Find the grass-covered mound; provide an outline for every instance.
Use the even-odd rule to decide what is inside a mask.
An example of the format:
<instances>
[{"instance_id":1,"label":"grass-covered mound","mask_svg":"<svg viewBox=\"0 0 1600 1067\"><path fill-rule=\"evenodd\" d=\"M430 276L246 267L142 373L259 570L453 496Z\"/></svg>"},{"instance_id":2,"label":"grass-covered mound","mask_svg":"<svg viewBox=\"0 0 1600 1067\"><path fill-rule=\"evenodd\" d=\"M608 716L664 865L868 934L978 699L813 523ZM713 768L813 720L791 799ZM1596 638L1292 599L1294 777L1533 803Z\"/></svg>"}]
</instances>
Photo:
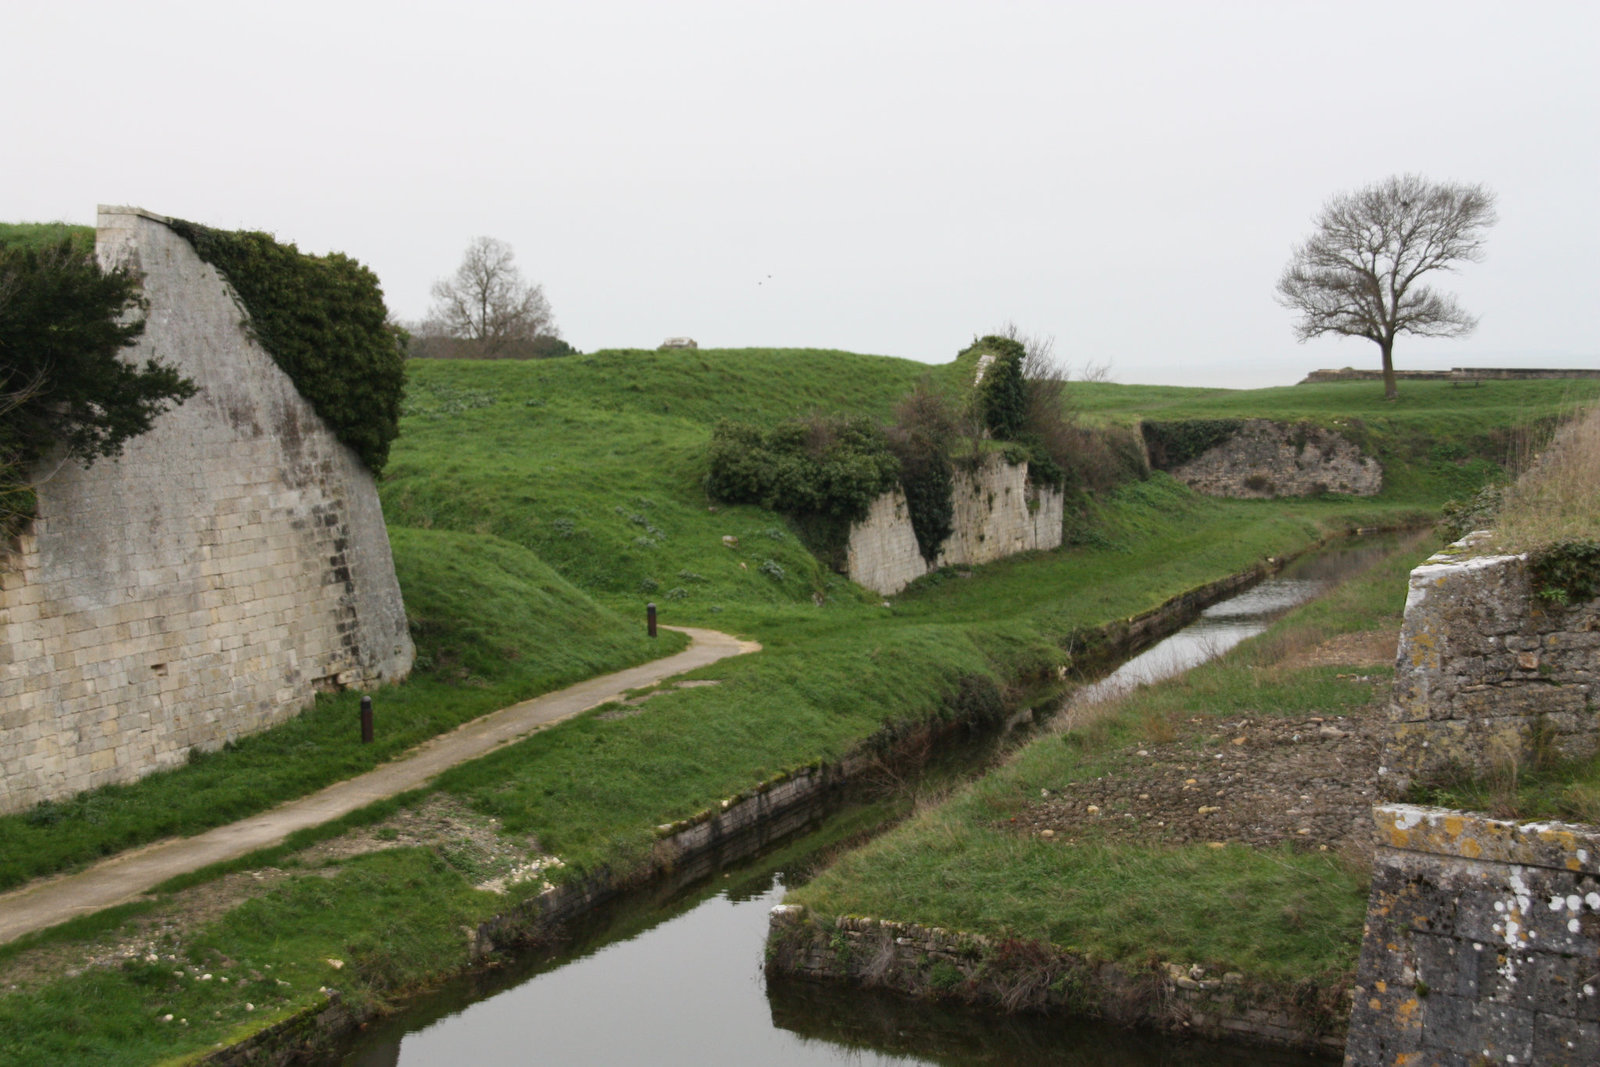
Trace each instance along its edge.
<instances>
[{"instance_id":1,"label":"grass-covered mound","mask_svg":"<svg viewBox=\"0 0 1600 1067\"><path fill-rule=\"evenodd\" d=\"M820 565L779 515L753 506L723 506L705 496L711 430L722 417L765 426L816 412L887 420L924 375L957 376L958 368L821 350L610 352L539 362L413 361L402 427L380 488L420 659L412 681L376 694L379 744L355 745L355 696L328 697L299 719L171 773L0 820L0 853L10 882L169 833L199 830L348 774L460 720L575 679L671 650L675 636L642 637L643 604L657 602L663 622L716 627L762 641L764 652L717 663L697 675L718 685L662 691L641 705L579 717L442 776L439 789L562 856L566 877L629 868L650 853L655 826L690 816L765 779L934 718L981 710L1069 663L1074 635L1348 527L1423 520L1489 466L1398 448L1385 493L1370 500L1230 501L1201 498L1163 474L1090 499L1069 521L1068 546L958 573L933 573L887 605ZM397 850L360 861L335 877L299 874L262 904L219 920L183 965L214 969L217 953L296 974L293 988L272 987L274 1014L317 1003L319 984L377 997L467 961L459 929L509 905L472 889L448 859L432 851ZM1368 382L1248 393L1087 384L1070 390L1088 418L1132 424L1147 412L1199 417L1361 418L1390 436L1452 451L1452 434L1500 434L1559 409L1548 383L1499 383L1476 390L1407 391L1399 405L1367 404ZM23 1048L48 1036L64 1058L110 1047L200 1049L263 1018L189 979L168 982L173 967L95 970L7 1000L2 1027ZM1206 851L1181 859L1204 877L1228 875L1234 895L1274 886L1296 890L1325 870L1332 915L1261 949L1314 961L1338 958L1351 886L1317 858L1231 871ZM1129 921L1161 910L1179 887L1123 901ZM63 1030L61 1007L92 996L104 1009ZM1006 875L982 867L1004 853L972 851L969 884ZM983 787L1006 803L1032 782L1000 779ZM182 1035L159 1019L175 1009L190 1020ZM1087 774L1095 757L1056 746ZM1237 943L1239 929L1217 928L1217 944ZM336 975L321 960L335 955L347 965ZM1334 930L1329 947L1305 944Z\"/></svg>"}]
</instances>

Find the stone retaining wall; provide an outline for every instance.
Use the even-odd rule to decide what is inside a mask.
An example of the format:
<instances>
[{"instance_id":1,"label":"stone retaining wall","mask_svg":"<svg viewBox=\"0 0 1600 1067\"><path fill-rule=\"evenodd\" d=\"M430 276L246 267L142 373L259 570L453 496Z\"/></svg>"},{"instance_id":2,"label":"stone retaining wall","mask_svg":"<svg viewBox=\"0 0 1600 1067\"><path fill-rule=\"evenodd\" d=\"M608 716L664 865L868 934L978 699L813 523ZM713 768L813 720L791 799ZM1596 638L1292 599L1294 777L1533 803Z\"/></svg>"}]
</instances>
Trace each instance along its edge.
<instances>
[{"instance_id":1,"label":"stone retaining wall","mask_svg":"<svg viewBox=\"0 0 1600 1067\"><path fill-rule=\"evenodd\" d=\"M1462 770L1480 773L1499 767L1530 766L1546 753L1575 758L1594 753L1600 738L1600 599L1566 608L1543 601L1533 592L1524 556L1472 556L1472 538L1436 554L1412 572L1397 657L1397 668L1379 779L1387 796L1398 798L1415 782Z\"/></svg>"},{"instance_id":2,"label":"stone retaining wall","mask_svg":"<svg viewBox=\"0 0 1600 1067\"><path fill-rule=\"evenodd\" d=\"M1600 1064L1600 830L1556 823L1515 824L1471 813L1404 805L1375 807L1378 846L1346 1054L1350 1067L1383 1064L1536 1064L1548 1067Z\"/></svg>"},{"instance_id":3,"label":"stone retaining wall","mask_svg":"<svg viewBox=\"0 0 1600 1067\"><path fill-rule=\"evenodd\" d=\"M136 271L149 304L144 335L126 359L160 358L196 382L201 391L126 446L121 458L41 470L36 521L0 566L0 811L12 811L103 784L128 781L292 716L322 689L400 679L410 668L413 652L373 478L350 449L338 441L249 332L238 299L222 278L156 216L131 208L101 208L96 248L102 263Z\"/></svg>"},{"instance_id":4,"label":"stone retaining wall","mask_svg":"<svg viewBox=\"0 0 1600 1067\"><path fill-rule=\"evenodd\" d=\"M1518 368L1453 368L1449 370L1429 371L1394 371L1396 380L1423 380L1471 382L1478 380L1542 380L1580 378L1600 378L1600 369ZM1347 368L1337 370L1321 369L1310 372L1299 384L1309 384L1344 381L1371 381L1384 379L1381 370Z\"/></svg>"},{"instance_id":5,"label":"stone retaining wall","mask_svg":"<svg viewBox=\"0 0 1600 1067\"><path fill-rule=\"evenodd\" d=\"M1198 492L1214 496L1249 499L1316 495L1327 491L1364 497L1381 492L1383 471L1377 460L1364 456L1356 445L1336 432L1307 424L1286 425L1267 420L1248 420L1229 439L1169 472Z\"/></svg>"},{"instance_id":6,"label":"stone retaining wall","mask_svg":"<svg viewBox=\"0 0 1600 1067\"><path fill-rule=\"evenodd\" d=\"M931 565L920 554L905 497L898 489L875 499L866 518L851 527L847 549L847 573L852 581L887 596L898 592L915 579L940 567L985 564L1023 551L1053 549L1061 544L1063 533L1064 495L1059 491L1029 483L1027 464L1012 465L995 455L984 455L976 471L957 470L954 475L952 531Z\"/></svg>"},{"instance_id":7,"label":"stone retaining wall","mask_svg":"<svg viewBox=\"0 0 1600 1067\"><path fill-rule=\"evenodd\" d=\"M984 936L873 918L853 917L821 918L796 905L779 905L770 912L767 956L769 973L872 985L919 997L949 997L967 1002L1101 1018L1207 1037L1325 1051L1344 1047L1337 1018L1315 1012L1286 990L1251 982L1240 973L1209 974L1199 966L1156 964L1137 969L1089 960L1042 942L998 942Z\"/></svg>"}]
</instances>

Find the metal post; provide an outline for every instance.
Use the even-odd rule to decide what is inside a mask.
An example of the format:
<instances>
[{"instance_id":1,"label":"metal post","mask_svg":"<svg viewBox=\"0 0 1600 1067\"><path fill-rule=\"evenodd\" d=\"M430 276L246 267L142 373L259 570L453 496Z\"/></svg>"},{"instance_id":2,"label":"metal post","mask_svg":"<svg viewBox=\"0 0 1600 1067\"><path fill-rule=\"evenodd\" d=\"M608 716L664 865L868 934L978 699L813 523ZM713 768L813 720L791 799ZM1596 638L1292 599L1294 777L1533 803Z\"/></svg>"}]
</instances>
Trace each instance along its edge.
<instances>
[{"instance_id":1,"label":"metal post","mask_svg":"<svg viewBox=\"0 0 1600 1067\"><path fill-rule=\"evenodd\" d=\"M362 743L371 743L374 738L374 729L372 703L372 697L363 694L360 704L360 719L361 739Z\"/></svg>"},{"instance_id":2,"label":"metal post","mask_svg":"<svg viewBox=\"0 0 1600 1067\"><path fill-rule=\"evenodd\" d=\"M652 602L647 604L647 622L648 636L654 639L657 635L657 606Z\"/></svg>"}]
</instances>

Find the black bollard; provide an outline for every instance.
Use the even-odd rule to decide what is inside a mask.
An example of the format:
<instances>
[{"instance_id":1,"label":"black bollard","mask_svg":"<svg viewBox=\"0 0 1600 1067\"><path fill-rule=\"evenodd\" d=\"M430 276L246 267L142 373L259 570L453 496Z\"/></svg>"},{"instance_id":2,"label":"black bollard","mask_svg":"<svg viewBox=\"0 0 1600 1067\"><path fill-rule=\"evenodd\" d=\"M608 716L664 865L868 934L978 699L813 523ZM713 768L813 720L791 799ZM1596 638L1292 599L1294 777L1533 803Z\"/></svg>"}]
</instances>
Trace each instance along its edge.
<instances>
[{"instance_id":1,"label":"black bollard","mask_svg":"<svg viewBox=\"0 0 1600 1067\"><path fill-rule=\"evenodd\" d=\"M647 604L647 628L649 637L654 638L657 636L657 610L656 606L653 602Z\"/></svg>"},{"instance_id":2,"label":"black bollard","mask_svg":"<svg viewBox=\"0 0 1600 1067\"><path fill-rule=\"evenodd\" d=\"M374 730L372 700L370 696L365 695L361 697L360 708L360 719L361 739L362 743L371 743L374 738Z\"/></svg>"}]
</instances>

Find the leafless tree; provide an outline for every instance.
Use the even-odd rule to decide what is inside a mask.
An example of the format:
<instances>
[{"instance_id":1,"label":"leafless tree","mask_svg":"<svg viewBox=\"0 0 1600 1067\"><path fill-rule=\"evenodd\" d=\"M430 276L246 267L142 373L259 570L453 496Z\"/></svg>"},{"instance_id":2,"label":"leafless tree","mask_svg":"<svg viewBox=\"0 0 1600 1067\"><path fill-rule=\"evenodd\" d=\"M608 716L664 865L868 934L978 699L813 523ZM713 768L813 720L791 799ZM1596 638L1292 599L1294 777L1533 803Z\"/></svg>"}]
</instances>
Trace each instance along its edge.
<instances>
[{"instance_id":1,"label":"leafless tree","mask_svg":"<svg viewBox=\"0 0 1600 1067\"><path fill-rule=\"evenodd\" d=\"M435 303L429 315L448 335L477 342L485 357L493 356L510 343L560 336L541 286L525 282L515 262L512 246L493 238L479 237L470 244L454 277L437 281L431 290Z\"/></svg>"},{"instance_id":2,"label":"leafless tree","mask_svg":"<svg viewBox=\"0 0 1600 1067\"><path fill-rule=\"evenodd\" d=\"M1328 333L1369 339L1380 346L1386 398L1397 397L1392 357L1394 339L1402 332L1425 337L1458 337L1469 333L1477 323L1450 295L1437 292L1422 282L1432 272L1454 270L1458 263L1481 260L1486 229L1496 221L1494 194L1481 185L1432 182L1408 173L1330 198L1315 218L1313 235L1296 247L1277 284L1278 302L1301 316L1294 329L1300 342Z\"/></svg>"}]
</instances>

